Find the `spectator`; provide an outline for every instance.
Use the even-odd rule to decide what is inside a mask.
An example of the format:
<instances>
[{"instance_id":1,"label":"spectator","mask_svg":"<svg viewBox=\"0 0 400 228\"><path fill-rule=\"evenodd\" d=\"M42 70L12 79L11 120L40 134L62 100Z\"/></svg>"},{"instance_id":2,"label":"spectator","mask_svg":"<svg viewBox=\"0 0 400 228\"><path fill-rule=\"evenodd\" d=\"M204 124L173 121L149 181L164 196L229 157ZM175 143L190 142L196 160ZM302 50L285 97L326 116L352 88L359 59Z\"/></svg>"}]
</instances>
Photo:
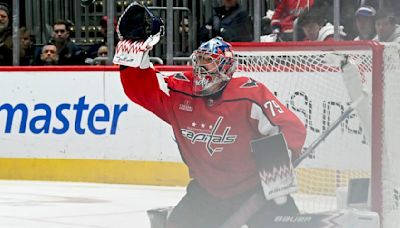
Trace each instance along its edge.
<instances>
[{"instance_id":1,"label":"spectator","mask_svg":"<svg viewBox=\"0 0 400 228\"><path fill-rule=\"evenodd\" d=\"M253 26L250 16L248 14L241 6L238 2L238 0L223 0L223 5L214 9L215 13L209 21L200 30L199 34L199 38L200 42L205 42L214 37L219 36L223 38L224 40L229 42L236 41L236 42L251 41L253 40L253 34L252 30Z\"/></svg>"},{"instance_id":2,"label":"spectator","mask_svg":"<svg viewBox=\"0 0 400 228\"><path fill-rule=\"evenodd\" d=\"M85 51L79 47L70 40L70 24L63 20L58 20L53 26L53 35L54 43L57 48L57 52L59 57L58 64L61 65L80 65L84 64L85 59L86 55Z\"/></svg>"},{"instance_id":3,"label":"spectator","mask_svg":"<svg viewBox=\"0 0 400 228\"><path fill-rule=\"evenodd\" d=\"M30 31L25 27L21 27L19 31L20 33L21 44L20 47L20 65L22 66L33 65L34 59L34 49Z\"/></svg>"},{"instance_id":4,"label":"spectator","mask_svg":"<svg viewBox=\"0 0 400 228\"><path fill-rule=\"evenodd\" d=\"M100 46L98 50L97 57L107 57L108 53L108 47L105 45L101 45L103 46Z\"/></svg>"},{"instance_id":5,"label":"spectator","mask_svg":"<svg viewBox=\"0 0 400 228\"><path fill-rule=\"evenodd\" d=\"M4 3L0 3L0 65L12 65L13 61L12 56L12 32L10 24L10 12L8 6Z\"/></svg>"},{"instance_id":6,"label":"spectator","mask_svg":"<svg viewBox=\"0 0 400 228\"><path fill-rule=\"evenodd\" d=\"M108 49L107 45L104 44L99 47L94 58L87 58L85 61L85 63L92 65L107 65L108 55Z\"/></svg>"},{"instance_id":7,"label":"spectator","mask_svg":"<svg viewBox=\"0 0 400 228\"><path fill-rule=\"evenodd\" d=\"M181 21L179 28L179 32L182 33L188 33L189 31L189 19L186 15Z\"/></svg>"},{"instance_id":8,"label":"spectator","mask_svg":"<svg viewBox=\"0 0 400 228\"><path fill-rule=\"evenodd\" d=\"M359 5L360 7L364 5L367 5L373 7L374 9L378 9L380 5L380 0L358 0ZM393 0L396 1L398 0Z\"/></svg>"},{"instance_id":9,"label":"spectator","mask_svg":"<svg viewBox=\"0 0 400 228\"><path fill-rule=\"evenodd\" d=\"M375 9L371 6L364 5L366 6L361 6L355 13L355 22L356 28L358 35L354 40L371 40L376 36L374 16L376 15L376 13Z\"/></svg>"},{"instance_id":10,"label":"spectator","mask_svg":"<svg viewBox=\"0 0 400 228\"><path fill-rule=\"evenodd\" d=\"M265 15L261 20L261 31L260 42L279 42L284 41L285 38L282 39L277 32L278 31L273 32L271 24L272 16L273 18L274 11L270 10L269 9L266 13L266 17ZM279 0L275 2L277 3L275 4L279 4Z\"/></svg>"},{"instance_id":11,"label":"spectator","mask_svg":"<svg viewBox=\"0 0 400 228\"><path fill-rule=\"evenodd\" d=\"M396 18L392 12L390 10L386 9L379 9L375 16L375 27L377 35L374 39L380 42L396 42L400 43L400 25L396 24Z\"/></svg>"},{"instance_id":12,"label":"spectator","mask_svg":"<svg viewBox=\"0 0 400 228\"><path fill-rule=\"evenodd\" d=\"M306 11L300 15L298 20L298 24L302 29L305 35L304 41L327 41L334 40L334 27L331 23L327 22L321 13L317 8L313 8L312 10ZM340 36L342 40L347 35L343 31L343 26L340 26Z\"/></svg>"},{"instance_id":13,"label":"spectator","mask_svg":"<svg viewBox=\"0 0 400 228\"><path fill-rule=\"evenodd\" d=\"M280 39L283 41L293 41L293 34L294 28L293 24L295 19L304 11L309 9L314 4L314 0L281 0L278 4L272 17L271 24L273 33L279 34Z\"/></svg>"},{"instance_id":14,"label":"spectator","mask_svg":"<svg viewBox=\"0 0 400 228\"><path fill-rule=\"evenodd\" d=\"M339 17L340 22L343 27L343 32L346 33L346 36L341 38L353 40L356 36L354 25L355 24L354 19L354 12L362 5L370 5L366 1L360 0L340 0L340 19ZM319 0L314 2L313 11L315 7L322 14L327 21L332 22L335 20L334 13L334 0Z\"/></svg>"},{"instance_id":15,"label":"spectator","mask_svg":"<svg viewBox=\"0 0 400 228\"><path fill-rule=\"evenodd\" d=\"M189 19L186 15L181 21L179 27L179 34L180 44L178 48L178 52L177 52L176 56L181 57L189 57L191 54L191 50L189 50Z\"/></svg>"},{"instance_id":16,"label":"spectator","mask_svg":"<svg viewBox=\"0 0 400 228\"><path fill-rule=\"evenodd\" d=\"M56 45L52 44L53 43L49 43L45 45L44 45L42 49L39 62L35 65L58 65L59 55L58 57L57 49Z\"/></svg>"},{"instance_id":17,"label":"spectator","mask_svg":"<svg viewBox=\"0 0 400 228\"><path fill-rule=\"evenodd\" d=\"M261 35L267 35L272 33L272 28L271 23L272 17L275 11L269 10L265 13L267 14L261 19Z\"/></svg>"},{"instance_id":18,"label":"spectator","mask_svg":"<svg viewBox=\"0 0 400 228\"><path fill-rule=\"evenodd\" d=\"M355 18L354 14L358 9L361 5L360 5L355 1L350 0L346 0L344 1L340 1L340 24L344 26L343 30L346 34L345 38L349 40L354 40L354 38L358 35L356 29L354 29L355 22L356 18ZM333 8L331 8L332 13L334 12Z\"/></svg>"},{"instance_id":19,"label":"spectator","mask_svg":"<svg viewBox=\"0 0 400 228\"><path fill-rule=\"evenodd\" d=\"M93 59L97 57L97 53L99 48L102 46L107 44L107 24L108 18L107 16L103 16L100 21L100 38L102 38L103 39L99 41L90 46L88 52L88 58L92 58ZM118 41L117 33L114 33L114 45L116 45ZM114 20L114 27L116 27L116 20Z\"/></svg>"},{"instance_id":20,"label":"spectator","mask_svg":"<svg viewBox=\"0 0 400 228\"><path fill-rule=\"evenodd\" d=\"M99 61L97 61L97 65L105 65L107 64L108 48L106 45L101 45L103 46L100 46L97 53L97 58L98 56Z\"/></svg>"},{"instance_id":21,"label":"spectator","mask_svg":"<svg viewBox=\"0 0 400 228\"><path fill-rule=\"evenodd\" d=\"M35 64L35 65L42 66L47 66L58 65L58 61L59 57L57 53L57 49L56 45L52 44L53 43L49 43L44 45L41 51L40 58Z\"/></svg>"}]
</instances>

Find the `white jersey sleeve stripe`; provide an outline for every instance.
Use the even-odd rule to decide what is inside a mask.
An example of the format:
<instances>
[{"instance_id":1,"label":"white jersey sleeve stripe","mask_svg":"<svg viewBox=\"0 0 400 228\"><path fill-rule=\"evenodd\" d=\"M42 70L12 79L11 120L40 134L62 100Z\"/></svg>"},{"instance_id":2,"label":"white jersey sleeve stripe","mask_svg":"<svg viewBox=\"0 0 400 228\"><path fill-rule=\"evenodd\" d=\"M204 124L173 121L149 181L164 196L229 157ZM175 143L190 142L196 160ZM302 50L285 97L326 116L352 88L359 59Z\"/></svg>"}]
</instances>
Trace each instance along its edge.
<instances>
[{"instance_id":1,"label":"white jersey sleeve stripe","mask_svg":"<svg viewBox=\"0 0 400 228\"><path fill-rule=\"evenodd\" d=\"M258 129L261 134L266 135L274 135L278 133L279 131L279 127L275 126L273 126L266 116L264 114L261 108L257 104L253 103L252 105L251 112L251 116L249 116L253 119L258 120Z\"/></svg>"},{"instance_id":2,"label":"white jersey sleeve stripe","mask_svg":"<svg viewBox=\"0 0 400 228\"><path fill-rule=\"evenodd\" d=\"M156 75L158 82L160 90L164 92L167 96L170 96L169 91L170 91L167 84L164 79L166 76L160 73L156 73Z\"/></svg>"}]
</instances>

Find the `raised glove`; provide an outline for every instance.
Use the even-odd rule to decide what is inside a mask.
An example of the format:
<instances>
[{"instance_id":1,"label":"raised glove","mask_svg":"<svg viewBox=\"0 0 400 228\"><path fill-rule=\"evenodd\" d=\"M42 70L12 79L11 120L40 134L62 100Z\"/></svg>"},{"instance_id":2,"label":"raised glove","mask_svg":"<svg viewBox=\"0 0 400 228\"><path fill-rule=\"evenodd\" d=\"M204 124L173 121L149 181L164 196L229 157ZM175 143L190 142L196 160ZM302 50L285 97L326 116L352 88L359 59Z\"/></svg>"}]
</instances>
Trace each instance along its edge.
<instances>
[{"instance_id":1,"label":"raised glove","mask_svg":"<svg viewBox=\"0 0 400 228\"><path fill-rule=\"evenodd\" d=\"M153 15L146 7L136 2L134 2L128 6L119 19L117 27L117 33L120 40L117 45L113 61L115 64L134 67L146 68L150 67L150 63L148 55L149 50L151 50L153 46L159 42L160 38L164 33L164 27L162 19Z\"/></svg>"}]
</instances>

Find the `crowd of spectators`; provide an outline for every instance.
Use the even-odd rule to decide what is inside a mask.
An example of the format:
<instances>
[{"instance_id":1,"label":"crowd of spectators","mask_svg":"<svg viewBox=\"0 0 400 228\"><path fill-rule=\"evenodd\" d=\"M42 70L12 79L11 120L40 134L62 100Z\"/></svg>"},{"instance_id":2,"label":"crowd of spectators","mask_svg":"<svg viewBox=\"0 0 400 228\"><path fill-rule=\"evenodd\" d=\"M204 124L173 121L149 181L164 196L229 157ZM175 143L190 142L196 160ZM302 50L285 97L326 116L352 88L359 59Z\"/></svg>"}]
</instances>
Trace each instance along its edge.
<instances>
[{"instance_id":1,"label":"crowd of spectators","mask_svg":"<svg viewBox=\"0 0 400 228\"><path fill-rule=\"evenodd\" d=\"M274 42L307 41L325 41L334 40L334 28L329 11L333 11L332 5L320 4L313 0L274 0L276 10L268 12L267 16L262 19L262 34L261 41ZM71 40L72 24L67 20L57 20L52 27L52 34L47 43L40 45L35 45L35 38L27 28L21 26L19 35L21 40L20 47L20 65L83 65L87 64L98 65L105 65L108 56L107 37L107 23L108 19L105 15L100 22L102 41L88 46L82 47ZM400 27L396 16L390 8L378 9L376 5L370 4L366 1L360 1L354 10L350 8L351 13L344 13L340 21L346 23L339 27L339 40L373 40L381 42L400 42ZM253 34L253 19L241 4L239 0L222 0L222 5L215 8L212 15L202 27L198 28L198 37L199 43L204 42L215 36L220 36L228 42L250 42L254 40ZM10 9L7 4L0 3L0 65L12 65L12 32L10 20L11 16ZM188 57L191 52L189 45L189 19L187 16L182 18L179 25L180 42L183 50L177 51L176 56ZM262 39L262 37L273 35L274 39ZM114 27L118 19L114 17ZM114 44L117 44L117 36L115 36Z\"/></svg>"},{"instance_id":2,"label":"crowd of spectators","mask_svg":"<svg viewBox=\"0 0 400 228\"><path fill-rule=\"evenodd\" d=\"M298 25L302 30L304 34L303 41L330 41L334 40L334 26L329 22L327 22L323 15L324 11L314 10L307 10L302 13L298 18ZM347 34L344 31L344 27L340 25L339 30L339 39L344 40Z\"/></svg>"},{"instance_id":3,"label":"crowd of spectators","mask_svg":"<svg viewBox=\"0 0 400 228\"><path fill-rule=\"evenodd\" d=\"M108 50L106 44L107 40L106 37L107 17L103 17L100 23L102 29L100 30L104 40L98 43L94 43L85 49L74 43L71 39L72 25L69 21L60 19L55 22L52 26L52 34L48 41L44 44L39 46L35 46L35 41L33 36L29 30L25 27L21 27L19 30L20 46L20 58L19 64L22 66L37 65L35 66L52 65L84 65L88 63L87 59L90 58L102 57L103 61L95 62L99 65L105 65L107 62L103 60L107 56ZM12 32L10 20L11 16L9 6L4 3L0 3L0 65L7 66L13 64L13 50Z\"/></svg>"}]
</instances>

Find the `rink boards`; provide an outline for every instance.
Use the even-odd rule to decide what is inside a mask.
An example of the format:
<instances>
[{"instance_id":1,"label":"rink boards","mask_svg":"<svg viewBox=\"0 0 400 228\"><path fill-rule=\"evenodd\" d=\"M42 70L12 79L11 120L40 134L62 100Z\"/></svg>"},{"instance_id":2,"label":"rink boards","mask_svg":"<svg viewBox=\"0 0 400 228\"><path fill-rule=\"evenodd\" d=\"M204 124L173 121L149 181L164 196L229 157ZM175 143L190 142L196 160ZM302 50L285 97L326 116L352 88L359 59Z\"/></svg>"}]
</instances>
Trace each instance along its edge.
<instances>
[{"instance_id":1,"label":"rink boards","mask_svg":"<svg viewBox=\"0 0 400 228\"><path fill-rule=\"evenodd\" d=\"M170 126L126 98L119 79L119 73L117 67L77 67L43 68L30 67L12 68L0 68L0 149L0 179L60 180L111 183L158 184L159 185L185 185L189 179L188 172L180 157ZM335 170L343 167L327 167L325 163L317 158L312 161L313 165L331 170L323 178L335 178ZM163 67L157 69L168 75L178 71L188 70L188 67ZM337 156L327 154L330 165L334 164L346 166L343 161L334 162ZM371 162L367 160L364 164L358 164L360 169ZM362 135L352 135L358 140L362 140ZM356 148L361 153L365 152L363 148ZM289 76L283 74L278 77ZM361 156L356 154L347 156Z\"/></svg>"},{"instance_id":2,"label":"rink boards","mask_svg":"<svg viewBox=\"0 0 400 228\"><path fill-rule=\"evenodd\" d=\"M0 129L0 179L66 180L71 181L173 185L185 185L189 179L187 169L181 160L174 141L170 127L149 112L134 104L126 98L119 80L118 67L78 67L44 68L29 67L13 68L0 68Z\"/></svg>"}]
</instances>

